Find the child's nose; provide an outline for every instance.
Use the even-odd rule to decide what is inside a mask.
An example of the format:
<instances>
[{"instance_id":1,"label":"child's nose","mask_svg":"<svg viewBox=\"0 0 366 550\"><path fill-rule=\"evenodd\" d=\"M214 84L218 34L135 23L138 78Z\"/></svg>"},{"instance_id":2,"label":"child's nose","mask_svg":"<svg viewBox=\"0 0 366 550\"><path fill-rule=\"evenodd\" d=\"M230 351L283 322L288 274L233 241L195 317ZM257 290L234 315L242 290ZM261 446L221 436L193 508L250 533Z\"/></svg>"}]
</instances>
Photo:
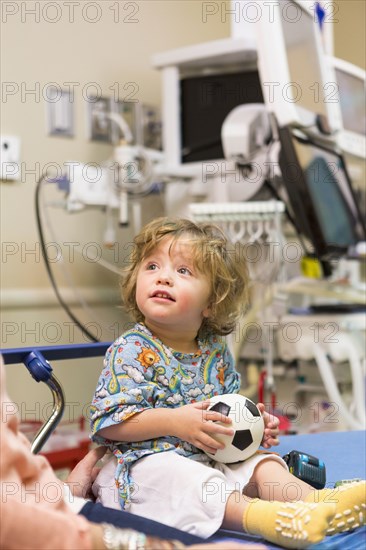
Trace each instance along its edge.
<instances>
[{"instance_id":1,"label":"child's nose","mask_svg":"<svg viewBox=\"0 0 366 550\"><path fill-rule=\"evenodd\" d=\"M158 283L156 284L163 284L168 286L172 286L173 284L173 279L169 273L167 272L165 273L159 273L159 275L156 282Z\"/></svg>"}]
</instances>

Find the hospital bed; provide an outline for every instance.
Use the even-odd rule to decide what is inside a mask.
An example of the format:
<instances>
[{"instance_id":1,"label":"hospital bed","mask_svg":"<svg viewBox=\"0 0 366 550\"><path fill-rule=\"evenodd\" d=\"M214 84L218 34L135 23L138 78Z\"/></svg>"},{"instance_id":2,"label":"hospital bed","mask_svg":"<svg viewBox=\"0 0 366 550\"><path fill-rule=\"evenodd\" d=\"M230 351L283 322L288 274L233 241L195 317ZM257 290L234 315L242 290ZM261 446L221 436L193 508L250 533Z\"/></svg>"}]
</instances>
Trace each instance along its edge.
<instances>
[{"instance_id":1,"label":"hospital bed","mask_svg":"<svg viewBox=\"0 0 366 550\"><path fill-rule=\"evenodd\" d=\"M282 456L292 450L302 451L322 459L326 466L326 487L333 487L338 480L360 478L366 478L366 431L352 431L350 432L332 432L282 436L280 445L273 450ZM32 450L35 453L39 452L60 421L64 410L64 397L62 389L54 375L49 361L103 356L110 343L88 344L50 347L7 349L1 350L6 365L24 363L35 380L47 384L53 394L53 409L49 419L41 428L33 441ZM144 531L148 534L169 538L176 538L189 545L200 540L196 537L152 520L131 514L129 518L129 527ZM355 531L326 538L321 543L311 546L311 550L366 550L366 526ZM227 540L241 540L244 549L249 542L262 542L269 548L281 548L256 536L221 529L209 540L222 541L223 550ZM98 505L91 505L89 519L98 523ZM122 512L111 510L111 522L114 515Z\"/></svg>"}]
</instances>

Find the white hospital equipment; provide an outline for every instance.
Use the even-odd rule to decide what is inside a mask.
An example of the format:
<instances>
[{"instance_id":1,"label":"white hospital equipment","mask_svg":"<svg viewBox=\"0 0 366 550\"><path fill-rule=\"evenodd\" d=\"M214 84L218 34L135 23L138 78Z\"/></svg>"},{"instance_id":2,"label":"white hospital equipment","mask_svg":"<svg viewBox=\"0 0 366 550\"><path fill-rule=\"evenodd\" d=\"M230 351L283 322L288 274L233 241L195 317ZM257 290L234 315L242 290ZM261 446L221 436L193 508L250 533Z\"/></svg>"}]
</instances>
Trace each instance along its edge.
<instances>
[{"instance_id":1,"label":"white hospital equipment","mask_svg":"<svg viewBox=\"0 0 366 550\"><path fill-rule=\"evenodd\" d=\"M365 93L366 71L347 61L333 57L329 57L327 61L334 68L337 84L339 91L339 97L342 121L342 131L338 133L337 142L342 151L364 159L366 158L366 116Z\"/></svg>"},{"instance_id":2,"label":"white hospital equipment","mask_svg":"<svg viewBox=\"0 0 366 550\"><path fill-rule=\"evenodd\" d=\"M282 169L275 172L285 172L287 198L293 211L301 233L320 256L330 261L329 270L334 269L340 258L346 256L349 250L365 239L365 230L361 213L338 147L357 156L364 156L362 145L364 134L361 123L357 128L357 137L349 135L344 123L350 115L339 102L338 86L349 109L350 100L345 100L345 86L341 86L340 73L333 71L338 62L326 58L322 51L322 37L306 2L293 2L298 21L290 20L283 16L283 3L275 2L273 22L262 16L258 41L253 36L238 32L230 44L223 41L212 44L211 55L207 55L209 44L187 48L154 57L155 65L162 69L165 116L169 119L164 129L164 141L167 147L167 161L192 175L197 166L197 160L201 162L201 173L207 174L210 163L220 169L214 176L227 180L224 173L233 168L217 156L218 148L214 151L214 138L194 150L195 128L199 134L201 121L192 109L190 124L196 128L187 127L188 111L192 107L185 97L190 70L197 87L201 86L201 98L210 90L213 99L225 85L220 80L240 67L243 89L245 78L253 68L252 48L254 42L258 57L258 69L264 95L264 105L235 106L228 115L222 129L223 156L237 165L245 165L252 145L250 127L256 108L258 115L267 109L267 119L270 123L269 113L273 114L281 132L280 165ZM364 314L337 315L327 312L335 322L347 318L347 322L341 324L343 347L330 342L325 350L320 343L307 341L305 336L310 320L303 316L267 317L267 321L296 322L304 328L304 337L296 348L297 353L288 353L288 343L279 331L278 351L285 361L297 358L315 359L330 399L339 403L340 410L348 425L356 429L365 423L364 369L363 336L364 327L360 321ZM245 231L236 219L242 203L225 203L234 185L230 182L224 191L220 188L216 195L212 189L205 194L208 203L191 204L191 211L196 219L202 219L203 212L210 219L224 225L227 232L233 239L245 238ZM352 379L353 397L358 404L351 414L339 392L327 354L340 363L344 361L350 348L350 335L344 333L344 326L356 333L352 336L358 343L352 356L348 356ZM320 281L316 293L313 288L302 286L302 291L310 291L304 299L309 303L309 293L315 303L341 301L363 302L362 293L350 291L326 288ZM234 189L236 200L248 200L261 189L263 180L252 187L242 180ZM334 216L326 215L326 194L333 197L333 207L339 208ZM260 122L256 130L261 132L261 150L266 152L264 136L266 125L263 118L257 118ZM358 76L352 90L357 93L363 83L362 72L353 71ZM296 283L279 285L284 293L294 294ZM312 187L303 175L312 171L319 184ZM225 69L216 51L218 46L226 55ZM292 164L297 170L297 174L287 172L286 167ZM246 204L248 213L256 204L253 199ZM339 233L341 224L345 231L339 242L335 233ZM353 119L365 118L361 107ZM181 208L183 201L180 196L176 201ZM269 165L272 157L264 157ZM174 203L175 190L171 189ZM213 177L210 183L215 190ZM240 134L240 123L244 128ZM217 75L216 83L212 75ZM352 137L356 146L352 147ZM361 263L359 256L355 262ZM200 96L196 93L196 102Z\"/></svg>"},{"instance_id":3,"label":"white hospital equipment","mask_svg":"<svg viewBox=\"0 0 366 550\"><path fill-rule=\"evenodd\" d=\"M190 204L190 214L194 220L201 222L211 222L220 226L235 246L235 254L239 262L245 256L254 290L254 303L251 307L249 314L239 321L234 336L229 339L234 356L238 361L243 341L243 335L247 325L259 316L265 322L268 307L273 301L274 283L284 281L284 259L283 252L285 240L282 230L282 222L284 210L284 204L280 201L245 201L247 202L217 203L196 203ZM272 389L275 385L273 371L273 347L269 341L267 332L263 331L261 343L266 371L266 385ZM259 377L251 364L248 380L250 392L253 390L253 379L258 385ZM242 390L243 395L248 395L247 388ZM256 293L256 287L260 284L260 290ZM236 248L239 243L245 248Z\"/></svg>"},{"instance_id":4,"label":"white hospital equipment","mask_svg":"<svg viewBox=\"0 0 366 550\"><path fill-rule=\"evenodd\" d=\"M281 146L279 160L282 177L290 206L301 234L308 238L318 257L323 259L323 267L337 279L337 261L353 253L359 242L365 241L365 223L340 150L365 158L365 106L356 103L361 90L364 86L364 73L321 54L321 39L319 29L312 19L312 15L304 2L294 2L302 11L297 25L284 18L280 2L274 9L276 24L264 18L260 20L258 39L258 64L262 81L272 84L264 87L265 103L278 120ZM296 310L280 317L281 326L299 326L301 338L290 341L280 329L277 342L279 356L286 361L297 360L315 360L330 402L336 404L341 419L349 427L356 429L365 427L365 314L352 307L343 311L339 302L347 304L349 300L335 284L332 292L320 282L311 299L305 293L305 301L309 306L312 302L316 305L304 314L296 314ZM351 379L351 393L347 400L339 390L335 374L337 364L342 364ZM337 328L337 337L329 339L323 330L331 323ZM364 294L356 291L354 300L364 304ZM316 338L313 332L315 325L323 337ZM358 257L360 270L363 257ZM322 291L330 291L327 298ZM355 126L355 117L360 123Z\"/></svg>"},{"instance_id":5,"label":"white hospital equipment","mask_svg":"<svg viewBox=\"0 0 366 550\"><path fill-rule=\"evenodd\" d=\"M225 158L221 137L223 123L230 112L237 107L243 105L263 103L263 96L257 68L257 54L254 40L244 37L234 39L230 38L183 48L155 55L153 59L153 66L162 72L163 147L165 159L165 169L181 175L181 183L174 183L166 188L165 202L167 211L173 214L187 214L190 202L204 198L209 202L226 202L234 200L245 200L250 197L263 181L262 173L257 173L254 182L238 171L231 154ZM245 195L239 198L235 197L235 191L238 186ZM249 144L249 134L244 144L244 132L242 145ZM183 183L184 179L189 179L188 186Z\"/></svg>"},{"instance_id":6,"label":"white hospital equipment","mask_svg":"<svg viewBox=\"0 0 366 550\"><path fill-rule=\"evenodd\" d=\"M128 124L120 114L112 112L104 115L117 126L119 135L118 140L111 159L105 161L102 166L96 165L87 167L76 162L73 168L72 177L69 178L69 191L67 197L67 210L72 211L79 210L86 206L105 206L111 209L119 209L119 225L128 225L128 194L135 196L148 194L160 171L159 167L163 159L163 152L134 144L134 137Z\"/></svg>"},{"instance_id":7,"label":"white hospital equipment","mask_svg":"<svg viewBox=\"0 0 366 550\"><path fill-rule=\"evenodd\" d=\"M337 408L338 419L351 429L364 429L366 421L365 410L365 371L366 319L365 314L361 312L339 313L326 312L326 307L321 316L316 312L304 315L293 313L285 315L280 319L283 327L292 327L301 332L301 338L290 338L278 337L278 351L281 358L288 362L296 360L310 361L315 359L320 375L330 403ZM350 395L346 398L339 389L336 373L341 379L350 380ZM306 390L299 385L298 390Z\"/></svg>"},{"instance_id":8,"label":"white hospital equipment","mask_svg":"<svg viewBox=\"0 0 366 550\"><path fill-rule=\"evenodd\" d=\"M333 66L327 62L325 55L319 55L323 48L321 32L315 16L314 7L307 2L295 0L287 7L293 8L292 12L284 9L284 2L273 3L273 17L261 17L258 21L258 65L264 90L265 102L275 114L280 126L295 125L317 134L317 128L322 132L333 134L341 129L341 115L338 91Z\"/></svg>"},{"instance_id":9,"label":"white hospital equipment","mask_svg":"<svg viewBox=\"0 0 366 550\"><path fill-rule=\"evenodd\" d=\"M239 165L245 165L250 163L257 152L270 142L271 138L271 133L270 118L264 104L249 104L245 105L240 105L236 107L227 115L222 126L221 132L221 136L224 155L226 159L232 160Z\"/></svg>"}]
</instances>

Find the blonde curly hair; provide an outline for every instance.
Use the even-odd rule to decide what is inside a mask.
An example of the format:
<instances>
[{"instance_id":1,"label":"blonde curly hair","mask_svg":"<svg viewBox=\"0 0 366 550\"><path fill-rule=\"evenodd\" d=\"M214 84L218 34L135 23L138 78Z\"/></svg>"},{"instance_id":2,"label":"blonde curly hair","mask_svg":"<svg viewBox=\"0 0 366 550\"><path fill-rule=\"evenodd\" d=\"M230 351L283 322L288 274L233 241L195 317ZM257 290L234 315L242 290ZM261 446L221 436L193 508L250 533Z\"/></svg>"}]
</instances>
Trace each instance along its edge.
<instances>
[{"instance_id":1,"label":"blonde curly hair","mask_svg":"<svg viewBox=\"0 0 366 550\"><path fill-rule=\"evenodd\" d=\"M203 320L200 330L200 334L210 331L220 335L230 334L234 329L238 319L248 306L249 296L248 290L249 284L248 270L241 249L238 244L234 246L230 243L220 228L212 223L196 223L188 219L163 217L156 219L146 225L143 229L135 238L129 266L124 270L124 274L121 284L122 298L127 311L131 313L136 322L145 320L136 303L136 284L138 271L143 260L160 244L163 239L172 238L174 242L181 238L188 238L189 243L192 247L192 259L195 268L206 276L210 282L210 299L211 315Z\"/></svg>"}]
</instances>

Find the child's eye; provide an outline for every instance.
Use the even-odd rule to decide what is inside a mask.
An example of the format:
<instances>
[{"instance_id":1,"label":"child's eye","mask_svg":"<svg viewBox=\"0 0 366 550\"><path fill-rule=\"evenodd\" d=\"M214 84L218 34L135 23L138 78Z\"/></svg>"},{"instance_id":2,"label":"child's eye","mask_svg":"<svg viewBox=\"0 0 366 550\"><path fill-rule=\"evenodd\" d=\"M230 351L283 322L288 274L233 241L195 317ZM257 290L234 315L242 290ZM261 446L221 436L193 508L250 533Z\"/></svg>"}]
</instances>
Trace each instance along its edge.
<instances>
[{"instance_id":1,"label":"child's eye","mask_svg":"<svg viewBox=\"0 0 366 550\"><path fill-rule=\"evenodd\" d=\"M157 269L157 264L155 263L149 263L146 268L148 270L153 270Z\"/></svg>"},{"instance_id":2,"label":"child's eye","mask_svg":"<svg viewBox=\"0 0 366 550\"><path fill-rule=\"evenodd\" d=\"M192 275L192 272L186 267L181 267L178 269L178 273L185 275Z\"/></svg>"}]
</instances>

